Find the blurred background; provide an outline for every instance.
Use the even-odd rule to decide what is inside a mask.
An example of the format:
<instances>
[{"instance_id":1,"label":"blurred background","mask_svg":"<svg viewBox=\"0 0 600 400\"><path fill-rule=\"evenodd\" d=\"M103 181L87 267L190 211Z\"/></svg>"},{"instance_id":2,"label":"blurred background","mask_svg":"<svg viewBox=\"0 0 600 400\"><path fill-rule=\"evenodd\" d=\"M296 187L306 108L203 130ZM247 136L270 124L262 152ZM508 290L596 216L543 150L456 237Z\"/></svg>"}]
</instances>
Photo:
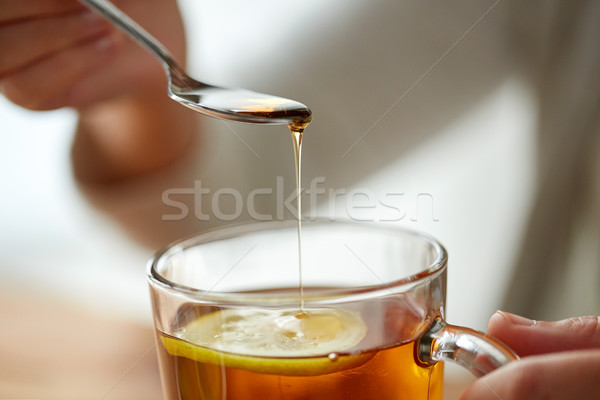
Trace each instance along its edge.
<instances>
[{"instance_id":1,"label":"blurred background","mask_svg":"<svg viewBox=\"0 0 600 400\"><path fill-rule=\"evenodd\" d=\"M485 331L488 318L499 308L542 320L597 313L600 309L599 116L600 98L598 32L599 3L528 2L527 6L514 1L306 1L294 3L259 0L251 2L179 0L188 37L190 75L213 84L251 89L295 99L308 105L315 115L305 134L303 153L303 187L317 186L323 190L314 203L305 194L304 215L384 221L429 232L445 245L449 254L448 321ZM294 190L292 142L285 127L248 126L198 117L199 146L185 162L186 168L112 188L83 188L72 178L70 150L77 114L69 108L45 113L26 111L0 97L1 164L0 229L0 316L3 325L2 354L2 396L48 399L90 398L113 399L160 399L145 275L146 262L154 252L177 238L227 223L252 219L246 206L239 217L230 196L218 195L219 188L237 192L244 200L256 188L272 189L254 205L260 215L274 215L281 200L278 189L288 197ZM191 207L187 219L172 218L178 210L164 203L163 192L172 189L194 189L199 182L210 191L199 205L190 196L177 198ZM452 367L447 375L447 399L455 399L471 378ZM208 222L197 216L210 215Z\"/></svg>"}]
</instances>

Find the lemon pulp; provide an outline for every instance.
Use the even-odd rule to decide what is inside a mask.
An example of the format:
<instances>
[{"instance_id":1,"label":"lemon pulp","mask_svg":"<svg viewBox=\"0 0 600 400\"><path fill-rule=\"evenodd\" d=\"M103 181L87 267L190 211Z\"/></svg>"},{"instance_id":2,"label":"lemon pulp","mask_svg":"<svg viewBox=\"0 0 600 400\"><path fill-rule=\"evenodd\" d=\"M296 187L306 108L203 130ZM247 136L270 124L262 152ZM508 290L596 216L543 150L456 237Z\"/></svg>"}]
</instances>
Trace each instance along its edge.
<instances>
[{"instance_id":1,"label":"lemon pulp","mask_svg":"<svg viewBox=\"0 0 600 400\"><path fill-rule=\"evenodd\" d=\"M367 328L364 322L357 313L339 309L322 308L301 310L295 309L283 310L227 309L200 316L175 333L174 337L162 337L163 344L171 355L185 357L196 361L249 370L254 372L284 375L318 375L340 371L361 365L372 357L372 353L350 354L349 350L359 344L366 335Z\"/></svg>"}]
</instances>

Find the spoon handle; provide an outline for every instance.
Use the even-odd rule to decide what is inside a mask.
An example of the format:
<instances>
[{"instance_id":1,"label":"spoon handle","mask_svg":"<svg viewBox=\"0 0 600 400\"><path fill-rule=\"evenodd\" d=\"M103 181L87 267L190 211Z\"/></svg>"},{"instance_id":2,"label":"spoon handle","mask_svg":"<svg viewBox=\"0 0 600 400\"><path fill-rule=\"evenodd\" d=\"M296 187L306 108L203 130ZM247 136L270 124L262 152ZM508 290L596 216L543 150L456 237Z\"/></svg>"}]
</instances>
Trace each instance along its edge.
<instances>
[{"instance_id":1,"label":"spoon handle","mask_svg":"<svg viewBox=\"0 0 600 400\"><path fill-rule=\"evenodd\" d=\"M136 41L144 46L160 60L164 68L168 71L172 68L179 69L170 52L155 38L123 12L108 0L80 0L82 3L95 10L132 37Z\"/></svg>"}]
</instances>

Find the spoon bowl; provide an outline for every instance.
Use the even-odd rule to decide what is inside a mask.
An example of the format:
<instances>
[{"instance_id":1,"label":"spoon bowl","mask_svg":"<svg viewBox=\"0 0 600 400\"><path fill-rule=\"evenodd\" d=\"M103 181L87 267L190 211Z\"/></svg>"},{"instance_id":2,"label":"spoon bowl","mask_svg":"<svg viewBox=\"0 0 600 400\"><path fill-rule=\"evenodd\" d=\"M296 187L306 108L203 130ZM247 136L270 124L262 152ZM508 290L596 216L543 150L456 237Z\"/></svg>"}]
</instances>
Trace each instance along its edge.
<instances>
[{"instance_id":1,"label":"spoon bowl","mask_svg":"<svg viewBox=\"0 0 600 400\"><path fill-rule=\"evenodd\" d=\"M175 62L174 58L162 44L128 16L107 0L79 0L120 28L159 59L168 77L168 95L174 100L191 109L200 113L221 119L245 123L299 126L304 126L311 122L312 116L311 110L300 102L276 96L240 89L225 88L207 84L192 78Z\"/></svg>"}]
</instances>

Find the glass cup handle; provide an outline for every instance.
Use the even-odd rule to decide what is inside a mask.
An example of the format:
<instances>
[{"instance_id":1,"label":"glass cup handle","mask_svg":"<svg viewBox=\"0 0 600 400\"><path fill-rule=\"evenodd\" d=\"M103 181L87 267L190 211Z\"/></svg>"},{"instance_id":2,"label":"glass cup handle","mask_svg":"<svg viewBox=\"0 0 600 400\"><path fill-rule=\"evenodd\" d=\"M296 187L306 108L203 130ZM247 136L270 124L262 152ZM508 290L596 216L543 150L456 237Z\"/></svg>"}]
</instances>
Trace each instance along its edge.
<instances>
[{"instance_id":1,"label":"glass cup handle","mask_svg":"<svg viewBox=\"0 0 600 400\"><path fill-rule=\"evenodd\" d=\"M430 365L440 361L447 361L456 363L467 369L478 378L512 361L520 359L516 354L501 342L481 332L468 328L450 325L438 317L418 341L417 352L418 359L425 365Z\"/></svg>"}]
</instances>

